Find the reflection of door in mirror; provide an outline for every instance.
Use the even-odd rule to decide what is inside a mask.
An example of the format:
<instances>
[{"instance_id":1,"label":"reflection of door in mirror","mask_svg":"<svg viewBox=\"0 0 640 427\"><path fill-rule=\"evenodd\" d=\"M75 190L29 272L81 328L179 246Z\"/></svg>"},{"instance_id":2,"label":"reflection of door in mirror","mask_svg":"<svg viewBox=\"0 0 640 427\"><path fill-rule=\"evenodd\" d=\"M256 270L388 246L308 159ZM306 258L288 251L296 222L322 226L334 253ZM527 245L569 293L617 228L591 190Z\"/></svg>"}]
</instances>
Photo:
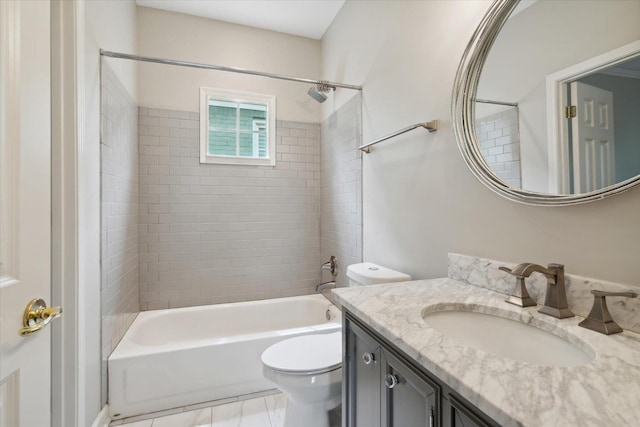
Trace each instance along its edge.
<instances>
[{"instance_id":1,"label":"reflection of door in mirror","mask_svg":"<svg viewBox=\"0 0 640 427\"><path fill-rule=\"evenodd\" d=\"M547 113L549 132L549 175L552 186L559 194L583 194L612 186L640 176L640 78L640 44L639 40L547 76ZM588 142L591 133L598 131L601 142Z\"/></svg>"},{"instance_id":2,"label":"reflection of door in mirror","mask_svg":"<svg viewBox=\"0 0 640 427\"><path fill-rule=\"evenodd\" d=\"M596 97L605 95L596 95L594 91L601 91L611 93L612 99L607 107L602 106L598 107L601 111L593 111L597 114L601 114L601 120L607 120L609 131L613 133L611 139L615 138L615 143L611 147L610 153L612 157L611 162L615 167L612 174L612 180L611 184L624 181L634 177L640 173L640 109L640 54L636 53L629 58L597 71L583 76L568 85L571 92L571 105L576 106L578 118L580 118L581 95L575 93L574 87L576 83L594 88L587 90L593 94L588 96L596 101ZM574 189L576 193L587 191L586 187L581 191L577 185ZM609 109L607 118L602 114ZM601 100L600 104L607 101Z\"/></svg>"},{"instance_id":3,"label":"reflection of door in mirror","mask_svg":"<svg viewBox=\"0 0 640 427\"><path fill-rule=\"evenodd\" d=\"M613 93L609 91L577 81L570 84L570 97L572 106L575 106L575 115L569 114L571 142L572 160L573 193L584 193L607 187L615 182L615 147Z\"/></svg>"}]
</instances>

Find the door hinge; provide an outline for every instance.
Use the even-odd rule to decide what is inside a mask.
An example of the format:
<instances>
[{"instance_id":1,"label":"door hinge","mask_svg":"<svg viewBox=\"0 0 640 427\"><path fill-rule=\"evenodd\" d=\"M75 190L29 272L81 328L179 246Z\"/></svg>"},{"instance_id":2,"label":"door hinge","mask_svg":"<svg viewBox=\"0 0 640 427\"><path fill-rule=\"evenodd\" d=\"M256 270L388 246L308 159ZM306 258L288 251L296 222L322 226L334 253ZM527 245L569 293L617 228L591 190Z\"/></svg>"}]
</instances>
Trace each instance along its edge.
<instances>
[{"instance_id":1,"label":"door hinge","mask_svg":"<svg viewBox=\"0 0 640 427\"><path fill-rule=\"evenodd\" d=\"M571 105L565 107L565 118L569 119L570 118L574 118L578 115L577 114L576 106Z\"/></svg>"}]
</instances>

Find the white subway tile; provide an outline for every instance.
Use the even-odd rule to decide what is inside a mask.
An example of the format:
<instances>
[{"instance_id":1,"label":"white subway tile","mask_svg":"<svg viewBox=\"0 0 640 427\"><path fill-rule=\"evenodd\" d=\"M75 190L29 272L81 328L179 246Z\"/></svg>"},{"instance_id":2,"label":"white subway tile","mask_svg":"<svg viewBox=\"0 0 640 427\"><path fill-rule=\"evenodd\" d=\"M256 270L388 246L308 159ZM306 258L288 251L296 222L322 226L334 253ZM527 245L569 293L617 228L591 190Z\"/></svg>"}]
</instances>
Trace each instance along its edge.
<instances>
[{"instance_id":1,"label":"white subway tile","mask_svg":"<svg viewBox=\"0 0 640 427\"><path fill-rule=\"evenodd\" d=\"M199 129L199 121L191 120L192 119L186 120L182 119L184 120L180 120L179 125L179 127L189 129Z\"/></svg>"},{"instance_id":2,"label":"white subway tile","mask_svg":"<svg viewBox=\"0 0 640 427\"><path fill-rule=\"evenodd\" d=\"M152 126L156 127L159 125L158 122L159 119L156 117L144 116L140 116L138 120L139 125L152 127Z\"/></svg>"},{"instance_id":3,"label":"white subway tile","mask_svg":"<svg viewBox=\"0 0 640 427\"><path fill-rule=\"evenodd\" d=\"M139 305L139 293L138 288L139 274L138 255L139 251L137 235L140 229L138 222L138 173L146 174L147 166L139 167L138 155L140 148L157 145L157 137L150 135L148 126L156 125L157 119L149 117L146 109L137 109L124 88L106 64L103 68L102 91L104 95L102 112L103 132L101 149L102 153L101 159L102 197L101 209L103 213L101 224L101 259L102 267L101 300L103 318L101 347L103 352L102 377L106 377L106 364L104 360L111 352L122 336L133 319L128 310L137 312Z\"/></svg>"},{"instance_id":4,"label":"white subway tile","mask_svg":"<svg viewBox=\"0 0 640 427\"><path fill-rule=\"evenodd\" d=\"M139 164L144 165L156 165L158 164L158 160L157 156L145 155L140 155L138 161L139 159Z\"/></svg>"},{"instance_id":5,"label":"white subway tile","mask_svg":"<svg viewBox=\"0 0 640 427\"><path fill-rule=\"evenodd\" d=\"M179 119L183 119L187 120L190 119L191 115L191 113L190 112L180 111L169 111L169 117Z\"/></svg>"},{"instance_id":6,"label":"white subway tile","mask_svg":"<svg viewBox=\"0 0 640 427\"><path fill-rule=\"evenodd\" d=\"M182 157L189 157L190 155L190 150L189 148L179 147L172 147L170 150L170 154L171 156Z\"/></svg>"},{"instance_id":7,"label":"white subway tile","mask_svg":"<svg viewBox=\"0 0 640 427\"><path fill-rule=\"evenodd\" d=\"M158 165L169 166L180 166L182 162L180 157L164 156L158 158L157 163Z\"/></svg>"},{"instance_id":8,"label":"white subway tile","mask_svg":"<svg viewBox=\"0 0 640 427\"><path fill-rule=\"evenodd\" d=\"M492 156L494 155L503 154L503 147L501 146L496 146L488 149L488 155Z\"/></svg>"},{"instance_id":9,"label":"white subway tile","mask_svg":"<svg viewBox=\"0 0 640 427\"><path fill-rule=\"evenodd\" d=\"M141 203L146 203L148 214L158 214L157 218L150 215L141 216L147 227L140 237L141 254L157 254L159 262L143 264L150 271L143 273L149 290L166 291L161 297L142 301L150 309L167 304L172 307L202 302L197 296L205 293L218 302L264 297L271 295L295 294L302 289L310 291L319 278L317 265L320 257L319 209L321 177L320 168L320 125L278 122L278 161L276 167L258 167L203 165L199 164L197 113L191 113L191 123L180 122L178 129L174 128L175 122L161 122L170 125L169 136L158 136L158 147L171 147L168 157L165 151L146 151L144 155L159 154L158 166L143 164L149 174L162 173L158 180L144 179L140 192ZM263 266L276 274L273 285L266 284L265 274L256 275L254 266ZM296 264L282 267L285 257L296 260ZM162 189L161 184L169 184L170 194L157 193ZM164 117L178 118L184 112L168 112ZM183 290L182 294L175 294L176 286ZM298 276L287 277L293 269ZM164 159L178 158L180 163ZM197 274L191 275L192 268L197 268Z\"/></svg>"},{"instance_id":10,"label":"white subway tile","mask_svg":"<svg viewBox=\"0 0 640 427\"><path fill-rule=\"evenodd\" d=\"M179 119L171 118L161 118L157 120L157 126L166 127L170 128L173 127L179 127L180 125L180 121Z\"/></svg>"},{"instance_id":11,"label":"white subway tile","mask_svg":"<svg viewBox=\"0 0 640 427\"><path fill-rule=\"evenodd\" d=\"M168 135L175 138L187 138L191 136L191 134L190 129L176 128L170 128Z\"/></svg>"},{"instance_id":12,"label":"white subway tile","mask_svg":"<svg viewBox=\"0 0 640 427\"><path fill-rule=\"evenodd\" d=\"M165 110L153 109L148 109L148 114L149 116L162 117L169 117L169 111Z\"/></svg>"},{"instance_id":13,"label":"white subway tile","mask_svg":"<svg viewBox=\"0 0 640 427\"><path fill-rule=\"evenodd\" d=\"M151 147L146 147L146 152L145 154L156 156L169 156L170 152L169 147L149 146Z\"/></svg>"},{"instance_id":14,"label":"white subway tile","mask_svg":"<svg viewBox=\"0 0 640 427\"><path fill-rule=\"evenodd\" d=\"M170 128L164 127L147 127L147 135L162 137L170 136Z\"/></svg>"}]
</instances>

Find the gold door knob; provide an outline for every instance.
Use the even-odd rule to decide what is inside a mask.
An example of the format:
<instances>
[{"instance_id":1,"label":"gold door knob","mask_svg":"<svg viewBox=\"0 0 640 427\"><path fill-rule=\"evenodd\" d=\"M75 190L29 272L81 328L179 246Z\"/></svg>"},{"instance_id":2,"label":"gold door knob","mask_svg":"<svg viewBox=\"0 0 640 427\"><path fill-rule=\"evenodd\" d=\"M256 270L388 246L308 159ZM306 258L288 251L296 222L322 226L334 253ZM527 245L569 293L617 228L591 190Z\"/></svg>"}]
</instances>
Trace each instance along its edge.
<instances>
[{"instance_id":1,"label":"gold door knob","mask_svg":"<svg viewBox=\"0 0 640 427\"><path fill-rule=\"evenodd\" d=\"M62 307L55 307L47 308L44 300L40 298L35 298L28 303L25 309L23 320L23 326L19 331L20 336L27 336L40 330L47 325L53 320L61 316L62 312Z\"/></svg>"}]
</instances>

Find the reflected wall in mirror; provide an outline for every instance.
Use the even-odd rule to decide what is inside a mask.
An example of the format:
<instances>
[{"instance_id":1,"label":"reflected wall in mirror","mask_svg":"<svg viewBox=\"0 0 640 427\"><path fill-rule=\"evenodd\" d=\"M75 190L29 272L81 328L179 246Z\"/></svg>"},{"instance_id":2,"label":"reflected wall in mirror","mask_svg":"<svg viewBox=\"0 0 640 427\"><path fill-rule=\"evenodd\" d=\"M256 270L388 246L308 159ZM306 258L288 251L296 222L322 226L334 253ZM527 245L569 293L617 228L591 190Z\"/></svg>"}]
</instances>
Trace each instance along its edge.
<instances>
[{"instance_id":1,"label":"reflected wall in mirror","mask_svg":"<svg viewBox=\"0 0 640 427\"><path fill-rule=\"evenodd\" d=\"M493 5L474 36L459 70L454 91L454 121L467 114L467 131L461 121L456 132L461 144L474 144L473 148L460 146L472 171L484 174L481 180L499 192L507 192L520 201L547 204L554 199L576 202L584 201L580 196L627 184L640 177L640 0L618 1L613 0L523 1L514 7L512 1L498 0ZM457 101L475 103L465 107Z\"/></svg>"}]
</instances>

